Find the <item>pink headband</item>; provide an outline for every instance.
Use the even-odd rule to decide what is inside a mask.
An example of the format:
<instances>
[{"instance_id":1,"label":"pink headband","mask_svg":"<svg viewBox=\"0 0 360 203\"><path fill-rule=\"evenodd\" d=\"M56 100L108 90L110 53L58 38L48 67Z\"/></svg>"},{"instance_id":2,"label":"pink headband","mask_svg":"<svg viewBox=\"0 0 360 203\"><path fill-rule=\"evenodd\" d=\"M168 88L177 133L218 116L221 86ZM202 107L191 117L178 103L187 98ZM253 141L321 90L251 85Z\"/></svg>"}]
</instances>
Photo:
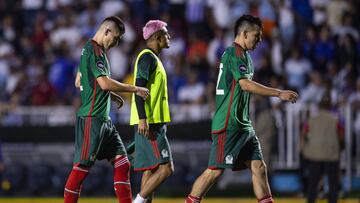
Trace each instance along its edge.
<instances>
[{"instance_id":1,"label":"pink headband","mask_svg":"<svg viewBox=\"0 0 360 203\"><path fill-rule=\"evenodd\" d=\"M146 23L146 24L143 28L143 37L145 40L149 39L151 35L167 26L167 23L164 22L159 20L151 20Z\"/></svg>"}]
</instances>

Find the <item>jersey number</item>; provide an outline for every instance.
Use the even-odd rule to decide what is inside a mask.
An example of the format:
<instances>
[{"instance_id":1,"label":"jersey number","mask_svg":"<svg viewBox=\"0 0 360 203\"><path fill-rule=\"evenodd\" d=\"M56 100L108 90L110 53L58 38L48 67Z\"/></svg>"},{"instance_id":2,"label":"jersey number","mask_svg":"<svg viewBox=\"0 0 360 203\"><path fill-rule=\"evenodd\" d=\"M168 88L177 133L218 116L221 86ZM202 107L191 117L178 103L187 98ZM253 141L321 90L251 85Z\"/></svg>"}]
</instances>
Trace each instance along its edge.
<instances>
[{"instance_id":1,"label":"jersey number","mask_svg":"<svg viewBox=\"0 0 360 203\"><path fill-rule=\"evenodd\" d=\"M224 91L223 89L219 89L219 85L222 73L223 73L223 65L221 62L220 64L218 78L216 88L216 95L224 95Z\"/></svg>"}]
</instances>

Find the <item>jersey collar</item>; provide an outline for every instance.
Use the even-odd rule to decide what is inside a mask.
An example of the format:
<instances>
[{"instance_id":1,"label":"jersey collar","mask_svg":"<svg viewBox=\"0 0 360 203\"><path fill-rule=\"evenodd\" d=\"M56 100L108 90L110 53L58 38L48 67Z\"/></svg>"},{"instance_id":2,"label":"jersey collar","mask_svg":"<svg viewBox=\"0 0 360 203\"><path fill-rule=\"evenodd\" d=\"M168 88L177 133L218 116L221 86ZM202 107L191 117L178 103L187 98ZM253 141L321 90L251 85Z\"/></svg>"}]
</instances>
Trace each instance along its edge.
<instances>
[{"instance_id":1,"label":"jersey collar","mask_svg":"<svg viewBox=\"0 0 360 203\"><path fill-rule=\"evenodd\" d=\"M245 57L245 55L246 51L238 44L239 43L233 42L233 44L235 48L235 52L237 57Z\"/></svg>"},{"instance_id":2,"label":"jersey collar","mask_svg":"<svg viewBox=\"0 0 360 203\"><path fill-rule=\"evenodd\" d=\"M157 56L158 56L160 55L156 54L156 52L152 49L148 47L145 48L148 49L154 54Z\"/></svg>"},{"instance_id":3,"label":"jersey collar","mask_svg":"<svg viewBox=\"0 0 360 203\"><path fill-rule=\"evenodd\" d=\"M93 45L95 54L98 56L99 56L104 52L104 48L98 44L95 40L91 39L91 44Z\"/></svg>"}]
</instances>

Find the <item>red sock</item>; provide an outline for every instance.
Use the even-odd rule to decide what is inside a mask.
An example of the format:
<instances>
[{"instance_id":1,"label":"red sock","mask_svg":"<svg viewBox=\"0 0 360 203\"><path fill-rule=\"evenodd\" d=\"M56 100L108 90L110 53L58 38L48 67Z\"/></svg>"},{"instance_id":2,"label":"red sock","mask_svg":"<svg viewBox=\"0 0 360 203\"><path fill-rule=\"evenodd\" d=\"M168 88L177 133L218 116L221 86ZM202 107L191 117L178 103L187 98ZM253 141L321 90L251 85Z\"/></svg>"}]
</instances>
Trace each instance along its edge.
<instances>
[{"instance_id":1,"label":"red sock","mask_svg":"<svg viewBox=\"0 0 360 203\"><path fill-rule=\"evenodd\" d=\"M64 191L64 203L76 203L78 200L80 194L82 182L86 177L88 173L88 168L81 167L77 165L74 165L72 170L67 180Z\"/></svg>"},{"instance_id":2,"label":"red sock","mask_svg":"<svg viewBox=\"0 0 360 203\"><path fill-rule=\"evenodd\" d=\"M200 203L202 198L200 197L196 197L189 194L186 199L185 202L186 203Z\"/></svg>"},{"instance_id":3,"label":"red sock","mask_svg":"<svg viewBox=\"0 0 360 203\"><path fill-rule=\"evenodd\" d=\"M115 158L114 167L114 189L119 202L122 203L131 203L132 201L132 194L130 180L130 163L127 157L126 156L122 156L116 159Z\"/></svg>"},{"instance_id":4,"label":"red sock","mask_svg":"<svg viewBox=\"0 0 360 203\"><path fill-rule=\"evenodd\" d=\"M268 195L258 200L258 203L274 203L274 202L271 195Z\"/></svg>"}]
</instances>

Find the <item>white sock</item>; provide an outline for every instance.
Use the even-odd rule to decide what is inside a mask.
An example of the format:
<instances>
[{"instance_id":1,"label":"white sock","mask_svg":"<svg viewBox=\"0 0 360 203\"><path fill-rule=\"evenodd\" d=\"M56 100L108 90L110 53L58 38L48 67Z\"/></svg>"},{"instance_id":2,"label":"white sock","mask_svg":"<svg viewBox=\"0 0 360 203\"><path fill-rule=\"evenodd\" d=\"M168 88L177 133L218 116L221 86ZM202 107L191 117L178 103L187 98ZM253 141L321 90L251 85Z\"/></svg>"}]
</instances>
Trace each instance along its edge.
<instances>
[{"instance_id":1,"label":"white sock","mask_svg":"<svg viewBox=\"0 0 360 203\"><path fill-rule=\"evenodd\" d=\"M144 198L139 195L141 194L137 194L136 198L133 200L133 203L146 203L147 199Z\"/></svg>"}]
</instances>

